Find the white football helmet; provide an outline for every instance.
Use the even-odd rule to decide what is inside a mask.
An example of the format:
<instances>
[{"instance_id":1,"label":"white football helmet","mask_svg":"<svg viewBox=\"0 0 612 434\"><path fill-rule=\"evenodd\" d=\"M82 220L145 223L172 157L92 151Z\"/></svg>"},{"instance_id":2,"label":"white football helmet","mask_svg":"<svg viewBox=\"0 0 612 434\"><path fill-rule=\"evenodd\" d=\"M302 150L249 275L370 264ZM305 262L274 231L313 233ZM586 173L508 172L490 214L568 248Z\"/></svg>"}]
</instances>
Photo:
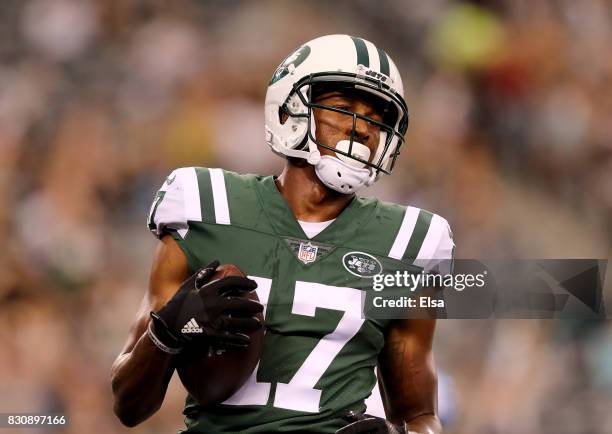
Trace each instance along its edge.
<instances>
[{"instance_id":1,"label":"white football helmet","mask_svg":"<svg viewBox=\"0 0 612 434\"><path fill-rule=\"evenodd\" d=\"M369 41L347 35L329 35L317 38L304 44L285 59L274 72L267 91L265 103L265 122L266 142L274 152L284 157L295 157L304 159L314 166L317 176L328 187L341 193L350 194L362 187L371 185L380 173L391 174L408 126L408 110L403 95L403 84L397 67L386 53ZM379 98L385 107L382 122L344 109L317 104L313 97L313 87L323 86L327 89L349 89L366 92ZM353 125L350 137L332 146L317 141L313 108L332 110L352 117ZM371 123L380 129L380 142L372 159L369 148L355 140L355 126L358 118ZM332 150L335 156L321 155L318 146ZM288 116L283 122L283 113Z\"/></svg>"}]
</instances>

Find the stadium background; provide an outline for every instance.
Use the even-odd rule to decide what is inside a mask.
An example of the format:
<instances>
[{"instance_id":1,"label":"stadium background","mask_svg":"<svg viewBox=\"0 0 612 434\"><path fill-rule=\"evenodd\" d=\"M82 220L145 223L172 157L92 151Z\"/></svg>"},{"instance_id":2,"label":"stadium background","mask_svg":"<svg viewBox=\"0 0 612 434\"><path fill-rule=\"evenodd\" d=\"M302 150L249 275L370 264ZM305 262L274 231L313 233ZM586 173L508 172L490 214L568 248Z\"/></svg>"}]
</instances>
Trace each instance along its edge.
<instances>
[{"instance_id":1,"label":"stadium background","mask_svg":"<svg viewBox=\"0 0 612 434\"><path fill-rule=\"evenodd\" d=\"M373 41L391 53L403 75L412 119L406 145L395 173L364 194L433 210L451 221L460 258L566 258L611 257L612 236L612 11L607 0L497 0L462 3L442 0L336 1L332 2L234 1L194 2L150 1L4 0L0 5L0 222L3 238L0 268L0 412L61 411L71 419L66 432L126 433L113 416L108 369L123 343L145 287L155 241L144 225L152 195L172 168L188 165L218 166L239 171L274 173L283 165L263 143L263 101L267 81L282 58L303 42L321 34L352 33ZM612 333L608 322L447 320L439 323L436 344L437 363L441 371L441 413L448 433L612 433ZM162 410L133 433L169 433L182 425L183 390L174 379Z\"/></svg>"}]
</instances>

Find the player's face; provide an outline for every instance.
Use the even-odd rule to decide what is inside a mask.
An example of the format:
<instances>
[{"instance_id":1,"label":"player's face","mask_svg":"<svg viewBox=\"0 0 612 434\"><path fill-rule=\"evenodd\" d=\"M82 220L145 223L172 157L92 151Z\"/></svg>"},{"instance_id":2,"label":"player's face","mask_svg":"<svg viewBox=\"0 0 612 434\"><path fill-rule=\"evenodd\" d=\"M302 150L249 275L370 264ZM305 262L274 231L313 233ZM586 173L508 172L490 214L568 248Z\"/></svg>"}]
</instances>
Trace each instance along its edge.
<instances>
[{"instance_id":1,"label":"player's face","mask_svg":"<svg viewBox=\"0 0 612 434\"><path fill-rule=\"evenodd\" d=\"M319 104L349 111L361 115L369 117L378 122L382 122L382 107L375 97L363 92L331 91L322 94L315 98L315 102ZM351 133L353 126L353 116L329 110L315 108L314 115L316 126L316 136L318 141L333 148L341 140L350 140ZM355 127L355 133L353 140L367 146L370 150L369 162L371 163L378 147L380 136L380 128L376 125L357 117ZM323 148L319 148L322 155L334 155L333 151Z\"/></svg>"}]
</instances>

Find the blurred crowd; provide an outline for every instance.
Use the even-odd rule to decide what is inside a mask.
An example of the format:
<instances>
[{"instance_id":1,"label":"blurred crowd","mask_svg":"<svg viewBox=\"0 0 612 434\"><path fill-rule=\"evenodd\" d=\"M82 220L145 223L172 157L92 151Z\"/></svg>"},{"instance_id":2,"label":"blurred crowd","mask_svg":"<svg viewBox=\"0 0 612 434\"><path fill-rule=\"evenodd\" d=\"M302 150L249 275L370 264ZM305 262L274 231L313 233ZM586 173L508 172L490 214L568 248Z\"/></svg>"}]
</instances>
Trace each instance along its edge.
<instances>
[{"instance_id":1,"label":"blurred crowd","mask_svg":"<svg viewBox=\"0 0 612 434\"><path fill-rule=\"evenodd\" d=\"M65 432L126 433L112 414L109 368L124 342L145 288L155 242L144 225L152 196L173 167L198 165L265 174L277 173L284 163L268 151L263 139L263 101L269 77L282 59L304 41L329 33L355 34L377 43L393 56L403 76L411 118L406 144L395 171L363 194L422 207L446 216L453 229L459 258L604 258L612 256L612 7L608 0L498 0L463 2L444 0L353 0L294 2L277 1L57 0L5 0L0 5L0 220L4 240L0 261L0 412L65 412L71 420ZM441 407L447 433L612 433L612 329L607 322L446 320L438 324L436 358L442 373ZM132 432L173 433L182 423L183 388L174 379L162 411Z\"/></svg>"}]
</instances>

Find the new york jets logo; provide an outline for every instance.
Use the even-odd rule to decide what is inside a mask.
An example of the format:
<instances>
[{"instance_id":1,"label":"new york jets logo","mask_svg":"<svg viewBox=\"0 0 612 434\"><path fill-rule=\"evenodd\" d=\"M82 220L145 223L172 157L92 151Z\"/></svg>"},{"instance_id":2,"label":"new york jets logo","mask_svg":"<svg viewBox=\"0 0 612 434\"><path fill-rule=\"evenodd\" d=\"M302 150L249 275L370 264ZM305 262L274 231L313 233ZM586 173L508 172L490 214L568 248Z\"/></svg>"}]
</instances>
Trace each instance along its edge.
<instances>
[{"instance_id":1,"label":"new york jets logo","mask_svg":"<svg viewBox=\"0 0 612 434\"><path fill-rule=\"evenodd\" d=\"M361 252L349 252L343 256L342 261L345 268L348 272L356 276L366 278L370 278L382 272L382 265L374 256Z\"/></svg>"},{"instance_id":2,"label":"new york jets logo","mask_svg":"<svg viewBox=\"0 0 612 434\"><path fill-rule=\"evenodd\" d=\"M276 82L285 76L290 72L290 64L295 68L301 64L308 56L311 50L309 46L305 45L300 48L288 56L279 66L274 73L270 81L270 85Z\"/></svg>"}]
</instances>

